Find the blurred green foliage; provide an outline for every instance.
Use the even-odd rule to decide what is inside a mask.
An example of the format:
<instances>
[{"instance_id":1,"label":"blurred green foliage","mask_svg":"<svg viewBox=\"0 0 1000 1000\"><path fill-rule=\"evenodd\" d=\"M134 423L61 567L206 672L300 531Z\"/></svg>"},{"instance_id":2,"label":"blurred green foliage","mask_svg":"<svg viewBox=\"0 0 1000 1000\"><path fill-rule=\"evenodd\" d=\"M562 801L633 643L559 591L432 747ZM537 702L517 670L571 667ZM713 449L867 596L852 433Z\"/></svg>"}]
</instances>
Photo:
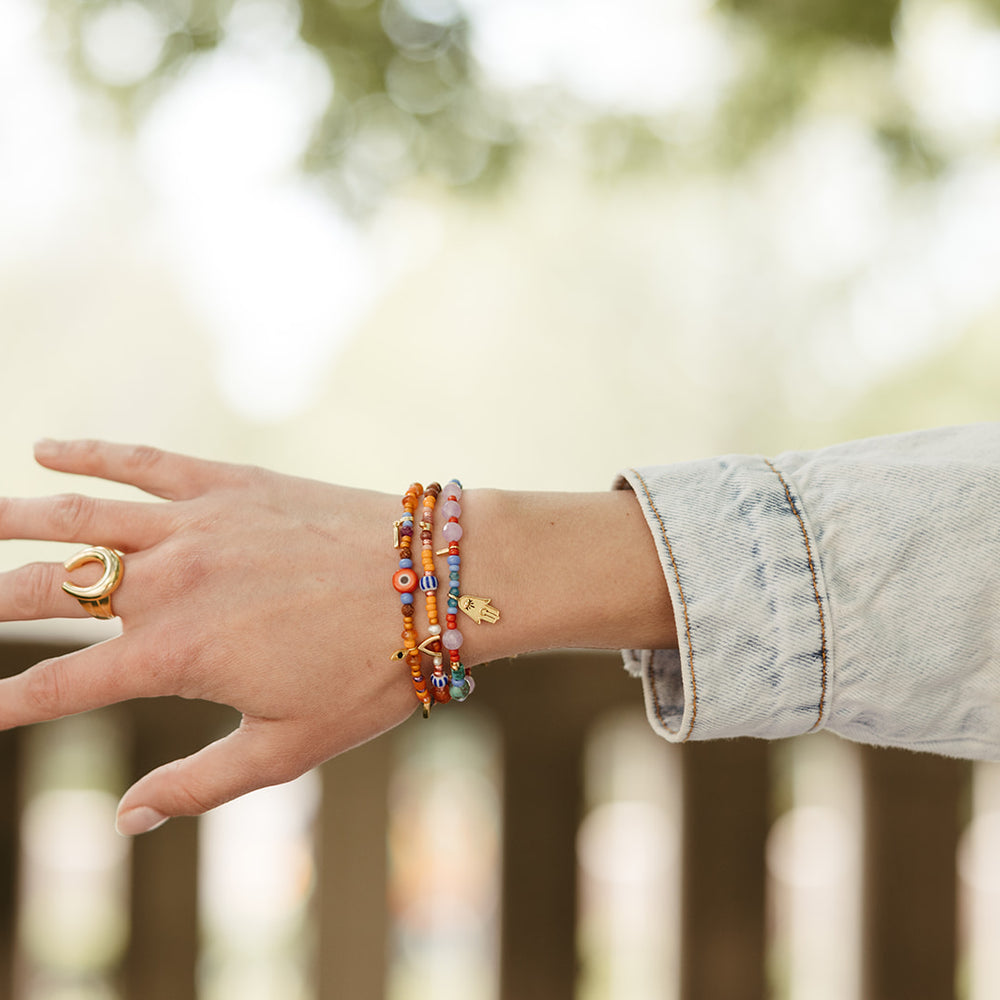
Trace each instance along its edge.
<instances>
[{"instance_id":1,"label":"blurred green foliage","mask_svg":"<svg viewBox=\"0 0 1000 1000\"><path fill-rule=\"evenodd\" d=\"M361 213L377 205L385 192L413 177L430 176L449 186L480 190L506 175L519 150L527 143L569 129L582 129L581 152L600 175L661 166L673 158L698 159L715 167L736 167L797 119L832 60L849 65L844 53L881 66L867 83L846 82L845 90L868 88L849 110L863 116L899 166L926 175L940 168L942 154L915 129L909 110L893 96L894 29L900 14L900 0L716 0L716 12L752 42L756 55L743 66L714 115L710 135L693 138L671 120L606 108L587 108L569 95L503 93L482 74L470 49L470 15L459 0L272 0L287 11L302 42L321 57L332 83L330 98L305 157L306 165L326 179L342 204ZM79 76L116 99L127 120L137 120L170 80L224 40L233 11L256 0L45 0L67 35L66 51ZM109 82L87 61L85 39L88 22L123 3L142 7L161 26L165 36L156 62L137 80ZM984 10L1000 13L1000 0L978 0ZM627 16L627 9L608 5L608 17Z\"/></svg>"},{"instance_id":2,"label":"blurred green foliage","mask_svg":"<svg viewBox=\"0 0 1000 1000\"><path fill-rule=\"evenodd\" d=\"M282 4L303 42L322 58L331 79L331 98L307 152L306 165L326 177L346 205L361 211L376 203L385 189L413 175L431 174L450 186L485 184L502 174L519 137L498 99L479 79L468 49L468 18L452 0L289 0ZM115 99L127 123L137 121L170 80L184 73L201 54L215 49L226 39L227 23L241 0L128 0L146 10L165 35L159 57L147 74L125 83L107 80L87 56L86 31L101 14L121 5L121 0L48 0L50 10L66 36L68 57L79 78Z\"/></svg>"},{"instance_id":3,"label":"blurred green foliage","mask_svg":"<svg viewBox=\"0 0 1000 1000\"><path fill-rule=\"evenodd\" d=\"M898 0L719 0L719 6L749 18L761 25L769 34L787 39L828 43L834 41L890 47L893 41L893 25L899 9Z\"/></svg>"}]
</instances>

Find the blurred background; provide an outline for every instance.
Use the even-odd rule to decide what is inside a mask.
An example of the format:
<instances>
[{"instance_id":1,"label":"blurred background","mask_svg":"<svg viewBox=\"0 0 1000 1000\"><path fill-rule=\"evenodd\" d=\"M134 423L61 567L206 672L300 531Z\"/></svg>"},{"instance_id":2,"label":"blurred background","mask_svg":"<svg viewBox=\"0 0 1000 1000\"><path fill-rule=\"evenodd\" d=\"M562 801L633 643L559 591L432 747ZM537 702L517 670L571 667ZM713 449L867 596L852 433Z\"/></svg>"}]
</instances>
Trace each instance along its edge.
<instances>
[{"instance_id":1,"label":"blurred background","mask_svg":"<svg viewBox=\"0 0 1000 1000\"><path fill-rule=\"evenodd\" d=\"M737 451L769 453L931 425L998 419L1000 405L1000 1L981 0L355 0L2 0L0 37L0 493L14 495L83 488L120 496L122 488L70 482L32 466L31 443L40 436L97 436L138 442L395 492L417 474L510 488L606 489L618 468ZM20 865L21 997L83 1000L117 996L114 973L127 941L128 845L106 835L123 780L115 727L96 716L41 730L20 772L27 851ZM595 728L588 810L579 832L580 947L591 958L578 995L594 998L664 996L677 962L669 948L615 966L614 952L669 937L675 908L655 906L676 875L678 781L639 709ZM310 826L321 794L308 778L250 815L222 811L201 831L204 998L308 997ZM858 904L858 783L852 749L822 737L781 750L769 856L774 996L850 998L857 976L856 943L823 964L815 950ZM396 851L391 890L399 920L387 991L398 998L493 997L498 929L499 737L486 724L423 741L442 794L417 801L393 784L394 834L419 822L470 823L479 865L452 881L448 905L471 936L458 959L445 948L432 988L406 962L428 889ZM961 991L974 999L1000 995L999 973L984 944L998 930L1000 781L994 768L978 768L965 817ZM0 627L0 642L82 642L103 634L95 623ZM447 440L418 432L401 449L399 427L444 406L455 416ZM4 542L0 568L67 554L63 547ZM468 766L460 780L442 763L454 738ZM634 778L645 753L655 781ZM607 866L625 850L638 869Z\"/></svg>"}]
</instances>

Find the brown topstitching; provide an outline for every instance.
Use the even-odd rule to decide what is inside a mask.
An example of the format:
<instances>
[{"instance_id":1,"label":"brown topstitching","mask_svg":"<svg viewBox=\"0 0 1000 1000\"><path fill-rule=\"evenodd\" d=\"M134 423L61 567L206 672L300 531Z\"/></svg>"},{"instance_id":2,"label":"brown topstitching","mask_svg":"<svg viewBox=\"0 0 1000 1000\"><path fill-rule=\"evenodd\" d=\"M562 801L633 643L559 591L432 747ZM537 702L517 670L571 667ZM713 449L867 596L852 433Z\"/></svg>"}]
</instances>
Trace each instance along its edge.
<instances>
[{"instance_id":1,"label":"brown topstitching","mask_svg":"<svg viewBox=\"0 0 1000 1000\"><path fill-rule=\"evenodd\" d=\"M770 461L765 459L766 464L778 478L784 488L786 497L790 506L798 521L805 545L815 598L818 610L821 632L822 686L818 717L812 728L813 731L820 726L824 717L828 678L827 641L825 618L822 599L819 591L817 574L808 534L802 517L794 501L787 483L781 474Z\"/></svg>"},{"instance_id":2,"label":"brown topstitching","mask_svg":"<svg viewBox=\"0 0 1000 1000\"><path fill-rule=\"evenodd\" d=\"M687 605L677 565L665 527L659 512L652 499L648 485L640 472L633 468L631 472L642 486L649 507L653 512L658 523L662 539L669 555L682 605L685 624L685 632L687 643L691 690L691 710L690 723L687 731L681 739L686 742L691 736L697 715L697 688L694 667L694 656L691 638L691 628ZM651 684L656 714L664 728L673 733L680 732L669 726L664 717L655 684Z\"/></svg>"}]
</instances>

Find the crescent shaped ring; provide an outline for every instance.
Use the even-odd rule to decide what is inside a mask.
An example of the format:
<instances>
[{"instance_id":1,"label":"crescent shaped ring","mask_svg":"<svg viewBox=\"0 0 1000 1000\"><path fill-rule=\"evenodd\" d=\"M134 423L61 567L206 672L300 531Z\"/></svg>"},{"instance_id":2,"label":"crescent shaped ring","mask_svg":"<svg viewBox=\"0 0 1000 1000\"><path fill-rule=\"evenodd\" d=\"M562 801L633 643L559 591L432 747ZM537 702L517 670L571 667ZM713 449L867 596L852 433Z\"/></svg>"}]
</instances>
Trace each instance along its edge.
<instances>
[{"instance_id":1,"label":"crescent shaped ring","mask_svg":"<svg viewBox=\"0 0 1000 1000\"><path fill-rule=\"evenodd\" d=\"M66 571L71 571L88 562L100 562L104 569L101 579L95 584L88 587L79 587L67 581L62 584L62 589L75 598L90 615L99 619L111 619L115 616L111 606L111 595L120 585L124 570L121 552L102 546L92 546L82 550L63 564Z\"/></svg>"}]
</instances>

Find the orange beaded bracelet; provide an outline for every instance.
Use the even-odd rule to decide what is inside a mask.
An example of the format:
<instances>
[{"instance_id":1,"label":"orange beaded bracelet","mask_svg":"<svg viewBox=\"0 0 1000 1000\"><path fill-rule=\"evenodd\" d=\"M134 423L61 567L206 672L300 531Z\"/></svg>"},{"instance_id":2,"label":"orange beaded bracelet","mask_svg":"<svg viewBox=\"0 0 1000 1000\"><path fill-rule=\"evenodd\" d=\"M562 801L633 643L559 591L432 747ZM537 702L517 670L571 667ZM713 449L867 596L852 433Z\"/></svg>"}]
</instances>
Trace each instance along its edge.
<instances>
[{"instance_id":1,"label":"orange beaded bracelet","mask_svg":"<svg viewBox=\"0 0 1000 1000\"><path fill-rule=\"evenodd\" d=\"M451 698L448 680L444 673L441 640L442 629L438 619L437 604L438 581L435 570L433 540L433 518L436 501L441 489L440 484L433 482L424 491L422 518L420 524L422 549L421 553L423 573L419 581L420 590L424 593L429 636L418 648L433 657L433 671L430 679L434 701L446 704Z\"/></svg>"},{"instance_id":2,"label":"orange beaded bracelet","mask_svg":"<svg viewBox=\"0 0 1000 1000\"><path fill-rule=\"evenodd\" d=\"M405 645L401 655L407 660L415 692L422 705L424 717L430 717L431 699L421 669L421 655L414 626L414 616L413 597L418 585L418 577L413 567L412 546L414 512L424 488L418 483L413 483L402 497L403 517L394 523L395 535L395 546L399 551L399 567L392 577L392 585L400 596L404 630L400 633Z\"/></svg>"}]
</instances>

